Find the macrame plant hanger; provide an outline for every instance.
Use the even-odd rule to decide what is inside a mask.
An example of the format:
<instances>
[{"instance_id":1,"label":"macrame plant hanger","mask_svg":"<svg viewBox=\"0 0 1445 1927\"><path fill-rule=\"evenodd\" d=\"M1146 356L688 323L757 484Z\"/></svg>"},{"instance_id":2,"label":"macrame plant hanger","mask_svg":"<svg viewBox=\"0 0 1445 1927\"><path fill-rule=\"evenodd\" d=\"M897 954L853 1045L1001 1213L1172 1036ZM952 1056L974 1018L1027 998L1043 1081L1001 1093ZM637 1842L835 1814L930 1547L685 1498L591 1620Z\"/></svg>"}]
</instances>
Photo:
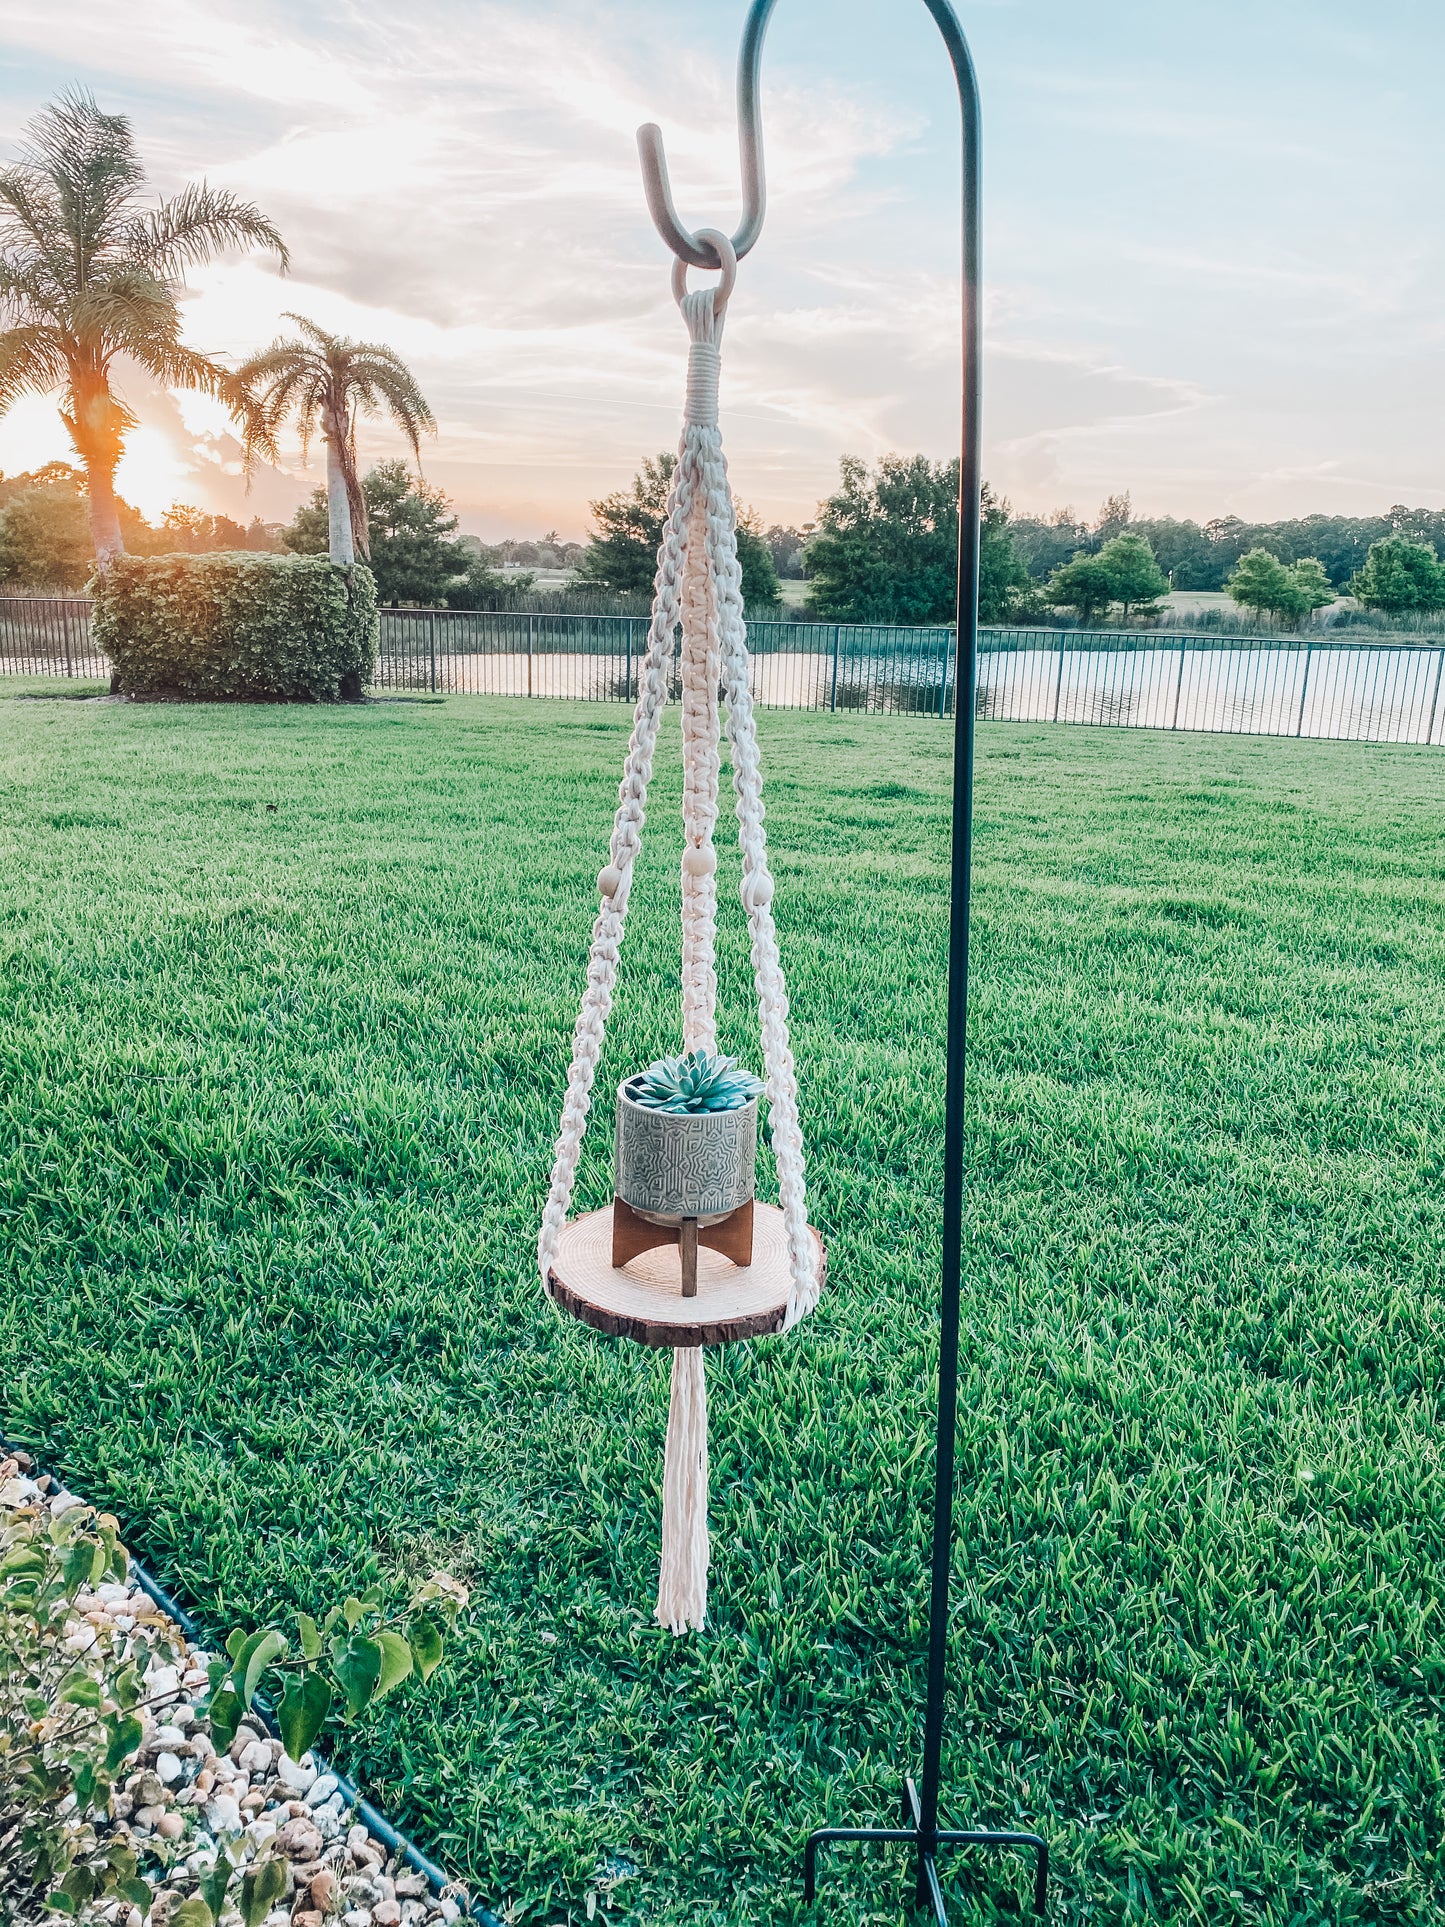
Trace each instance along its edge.
<instances>
[{"instance_id":1,"label":"macrame plant hanger","mask_svg":"<svg viewBox=\"0 0 1445 1927\"><path fill-rule=\"evenodd\" d=\"M939 1349L927 1677L921 1776L902 1776L900 1826L818 1827L806 1840L803 1869L805 1902L814 1899L818 1853L824 1846L854 1842L905 1845L913 1856L913 1897L939 1927L948 1927L948 1912L937 1864L942 1849L1025 1850L1034 1856L1033 1905L1039 1915L1046 1909L1049 1856L1045 1839L1033 1832L941 1827L940 1790L945 1715L960 1320L964 1165L964 1088L978 623L977 612L981 480L981 118L976 76L966 39L950 0L923 0L944 41L957 84L962 132L962 428L954 726L953 849L950 907ZM765 206L760 94L761 48L777 0L751 0L738 63L737 98L744 213L726 249L714 229L688 230L680 221L671 196L660 129L648 124L637 133L648 203L655 226L681 265L723 271L725 283L761 233Z\"/></svg>"},{"instance_id":2,"label":"macrame plant hanger","mask_svg":"<svg viewBox=\"0 0 1445 1927\"><path fill-rule=\"evenodd\" d=\"M564 1309L607 1332L672 1349L671 1396L665 1451L658 1619L675 1634L704 1626L709 1559L707 1418L703 1347L788 1328L815 1307L824 1279L824 1250L805 1219L803 1146L765 839L761 771L751 698L734 512L718 425L719 344L738 265L734 248L722 232L703 230L723 275L716 287L686 292L687 263L676 261L671 281L690 339L685 420L658 559L648 641L607 863L598 876L599 900L551 1182L539 1238L539 1264L546 1289ZM622 1264L613 1207L569 1222L568 1213L615 981L656 746L680 624L683 797L681 1014L683 1049L716 1054L716 826L719 808L721 697L726 709L742 864L741 898L749 929L781 1207L748 1205L751 1245L738 1249L741 1265L708 1250L709 1232L692 1225L694 1279L683 1256L686 1229L677 1238L678 1261L651 1251Z\"/></svg>"}]
</instances>

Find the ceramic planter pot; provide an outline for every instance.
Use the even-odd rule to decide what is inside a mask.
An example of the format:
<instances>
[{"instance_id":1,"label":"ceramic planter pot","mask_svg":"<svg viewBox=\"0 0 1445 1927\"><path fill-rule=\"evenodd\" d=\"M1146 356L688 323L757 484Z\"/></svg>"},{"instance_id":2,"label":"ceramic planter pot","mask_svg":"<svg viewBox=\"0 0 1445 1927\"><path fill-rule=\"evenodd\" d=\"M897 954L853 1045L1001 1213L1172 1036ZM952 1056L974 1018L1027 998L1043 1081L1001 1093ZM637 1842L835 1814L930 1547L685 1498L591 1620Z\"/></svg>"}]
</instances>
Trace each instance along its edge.
<instances>
[{"instance_id":1,"label":"ceramic planter pot","mask_svg":"<svg viewBox=\"0 0 1445 1927\"><path fill-rule=\"evenodd\" d=\"M625 1081L618 1089L615 1152L616 1195L642 1216L667 1222L716 1219L737 1210L754 1196L758 1107L756 1097L734 1110L704 1113L668 1113L638 1103L631 1094L636 1078Z\"/></svg>"}]
</instances>

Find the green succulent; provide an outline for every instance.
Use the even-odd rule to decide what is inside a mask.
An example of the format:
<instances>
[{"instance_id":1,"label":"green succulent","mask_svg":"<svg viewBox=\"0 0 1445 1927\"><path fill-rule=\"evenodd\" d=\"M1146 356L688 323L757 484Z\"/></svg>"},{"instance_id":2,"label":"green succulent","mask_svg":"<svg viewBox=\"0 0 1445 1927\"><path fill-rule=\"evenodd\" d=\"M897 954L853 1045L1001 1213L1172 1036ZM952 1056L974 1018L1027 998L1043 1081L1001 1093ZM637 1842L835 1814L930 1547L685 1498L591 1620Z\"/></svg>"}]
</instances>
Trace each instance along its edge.
<instances>
[{"instance_id":1,"label":"green succulent","mask_svg":"<svg viewBox=\"0 0 1445 1927\"><path fill-rule=\"evenodd\" d=\"M764 1092L765 1085L750 1072L739 1067L736 1059L701 1051L691 1051L680 1057L656 1061L629 1083L628 1094L640 1105L663 1112L692 1114L727 1111L740 1108Z\"/></svg>"}]
</instances>

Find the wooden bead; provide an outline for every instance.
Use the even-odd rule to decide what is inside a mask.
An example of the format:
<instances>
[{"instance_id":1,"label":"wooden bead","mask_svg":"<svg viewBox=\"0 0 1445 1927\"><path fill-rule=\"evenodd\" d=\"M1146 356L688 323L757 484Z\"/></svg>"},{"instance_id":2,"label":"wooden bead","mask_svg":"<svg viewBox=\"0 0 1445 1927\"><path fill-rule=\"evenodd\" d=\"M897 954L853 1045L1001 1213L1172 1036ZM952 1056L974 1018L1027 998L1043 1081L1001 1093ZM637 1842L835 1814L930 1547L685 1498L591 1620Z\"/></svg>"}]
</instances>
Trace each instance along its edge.
<instances>
[{"instance_id":1,"label":"wooden bead","mask_svg":"<svg viewBox=\"0 0 1445 1927\"><path fill-rule=\"evenodd\" d=\"M774 885L771 874L764 872L750 877L744 880L741 893L745 909L760 908L770 905L774 895Z\"/></svg>"},{"instance_id":2,"label":"wooden bead","mask_svg":"<svg viewBox=\"0 0 1445 1927\"><path fill-rule=\"evenodd\" d=\"M609 864L599 872L597 883L600 895L605 899L610 899L615 896L622 884L622 873L619 867Z\"/></svg>"},{"instance_id":3,"label":"wooden bead","mask_svg":"<svg viewBox=\"0 0 1445 1927\"><path fill-rule=\"evenodd\" d=\"M710 843L699 847L689 845L685 848L682 859L682 868L689 876L700 877L712 874L716 869L717 864L716 851Z\"/></svg>"}]
</instances>

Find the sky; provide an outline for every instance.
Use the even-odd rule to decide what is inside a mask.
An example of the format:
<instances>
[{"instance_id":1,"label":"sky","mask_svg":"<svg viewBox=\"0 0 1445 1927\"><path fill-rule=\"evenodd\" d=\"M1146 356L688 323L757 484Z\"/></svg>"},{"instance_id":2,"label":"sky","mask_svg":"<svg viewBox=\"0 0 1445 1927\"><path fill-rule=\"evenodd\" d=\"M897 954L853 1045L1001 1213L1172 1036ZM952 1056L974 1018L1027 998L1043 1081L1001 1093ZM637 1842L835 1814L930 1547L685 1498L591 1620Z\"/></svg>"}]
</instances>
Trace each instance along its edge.
<instances>
[{"instance_id":1,"label":"sky","mask_svg":"<svg viewBox=\"0 0 1445 1927\"><path fill-rule=\"evenodd\" d=\"M157 193L202 176L256 200L286 235L292 271L253 255L194 272L184 303L186 339L209 353L238 358L270 341L293 309L336 331L389 343L409 361L441 424L423 465L481 537L586 535L589 501L627 482L642 456L676 444L686 341L667 286L671 259L646 216L634 141L640 122L659 122L683 221L733 229L741 206L732 86L744 0L409 0L405 9L368 0L7 0L0 26L0 157L13 157L31 114L76 82L131 119ZM1137 513L1258 518L1444 505L1445 234L1438 219L1445 155L1438 105L1445 11L1436 0L1095 0L975 0L961 9L978 68L985 117L985 473L1020 513L1095 512L1105 495L1129 489ZM731 299L724 343L723 426L736 493L768 522L804 523L833 484L840 454L953 453L958 436L958 119L949 66L927 9L893 0L780 0L763 59L769 218ZM202 397L159 391L132 369L120 385L141 419L119 477L123 493L154 518L174 499L241 517L286 518L323 475L291 445L247 487L223 409ZM70 455L53 399L33 397L0 419L0 472ZM362 425L364 461L404 452L394 430Z\"/></svg>"}]
</instances>

